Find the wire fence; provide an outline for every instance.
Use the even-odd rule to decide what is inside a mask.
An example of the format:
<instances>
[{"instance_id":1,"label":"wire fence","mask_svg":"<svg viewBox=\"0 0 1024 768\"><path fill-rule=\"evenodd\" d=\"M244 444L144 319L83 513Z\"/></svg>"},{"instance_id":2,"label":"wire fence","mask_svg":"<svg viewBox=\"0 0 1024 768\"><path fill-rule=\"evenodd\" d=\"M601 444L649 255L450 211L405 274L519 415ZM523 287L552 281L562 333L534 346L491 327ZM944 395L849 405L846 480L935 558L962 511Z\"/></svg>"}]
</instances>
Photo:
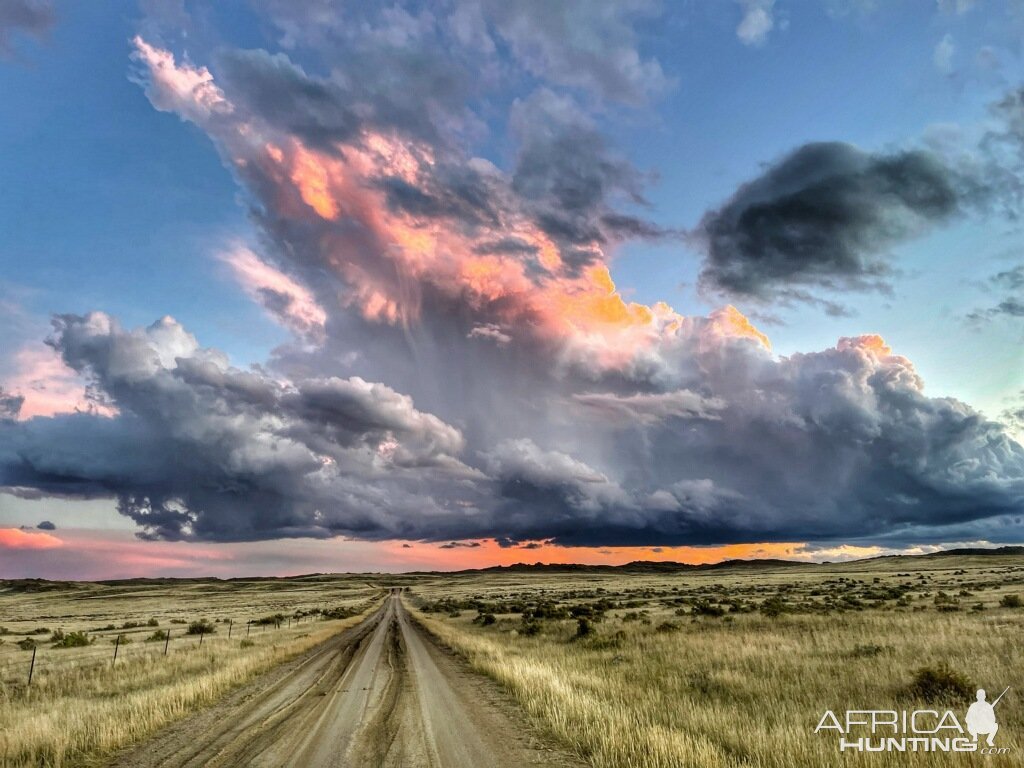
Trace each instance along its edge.
<instances>
[{"instance_id":1,"label":"wire fence","mask_svg":"<svg viewBox=\"0 0 1024 768\"><path fill-rule=\"evenodd\" d=\"M163 658L179 654L222 649L272 633L315 621L345 618L359 613L361 609L337 608L329 610L315 609L290 615L278 614L242 620L224 619L218 624L203 620L187 624L173 623L165 627L150 623L136 624L121 628L65 633L60 630L49 634L48 638L28 636L6 648L0 659L0 684L31 687L40 675L66 675L81 672L91 672L106 666L116 670L119 666L158 661Z\"/></svg>"}]
</instances>

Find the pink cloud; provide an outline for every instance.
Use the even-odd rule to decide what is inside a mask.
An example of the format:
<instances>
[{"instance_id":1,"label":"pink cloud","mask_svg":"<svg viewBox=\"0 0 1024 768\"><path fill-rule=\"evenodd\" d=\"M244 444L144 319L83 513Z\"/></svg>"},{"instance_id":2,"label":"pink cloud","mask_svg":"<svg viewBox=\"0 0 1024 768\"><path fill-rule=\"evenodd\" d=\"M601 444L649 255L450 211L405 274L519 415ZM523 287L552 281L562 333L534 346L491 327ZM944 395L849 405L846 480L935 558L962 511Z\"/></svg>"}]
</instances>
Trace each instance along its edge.
<instances>
[{"instance_id":1,"label":"pink cloud","mask_svg":"<svg viewBox=\"0 0 1024 768\"><path fill-rule=\"evenodd\" d=\"M63 546L63 542L54 535L39 531L28 531L16 528L0 528L0 550L44 550L57 548Z\"/></svg>"},{"instance_id":2,"label":"pink cloud","mask_svg":"<svg viewBox=\"0 0 1024 768\"><path fill-rule=\"evenodd\" d=\"M230 267L235 277L249 295L264 305L285 325L302 333L316 333L322 330L327 318L326 313L306 287L262 260L249 249L241 245L236 245L220 255L221 260Z\"/></svg>"},{"instance_id":3,"label":"pink cloud","mask_svg":"<svg viewBox=\"0 0 1024 768\"><path fill-rule=\"evenodd\" d=\"M81 377L64 363L57 352L48 346L35 343L21 347L14 355L15 373L6 379L4 387L14 394L25 397L18 417L25 419L37 416L50 416L82 410L91 410L104 415L112 415L115 411L110 407L98 405L88 399L85 384Z\"/></svg>"}]
</instances>

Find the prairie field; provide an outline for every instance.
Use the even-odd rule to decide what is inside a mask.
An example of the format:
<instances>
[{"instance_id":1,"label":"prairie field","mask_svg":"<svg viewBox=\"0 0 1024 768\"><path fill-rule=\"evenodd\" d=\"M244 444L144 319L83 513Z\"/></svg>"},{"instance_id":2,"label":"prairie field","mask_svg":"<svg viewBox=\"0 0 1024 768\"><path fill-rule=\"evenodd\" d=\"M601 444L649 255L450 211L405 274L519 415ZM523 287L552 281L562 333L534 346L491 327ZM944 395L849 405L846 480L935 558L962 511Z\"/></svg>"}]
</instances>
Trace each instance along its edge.
<instances>
[{"instance_id":1,"label":"prairie field","mask_svg":"<svg viewBox=\"0 0 1024 768\"><path fill-rule=\"evenodd\" d=\"M499 690L545 750L562 750L559 765L587 764L597 768L758 767L1020 765L1023 746L1024 560L1020 554L942 555L811 565L767 561L700 567L641 563L623 567L520 567L448 574L346 575L221 581L209 579L87 583L0 581L0 766L94 766L106 764L132 745L132 756L117 765L135 765L159 730L164 744L201 743L216 750L217 728L191 732L190 717L219 706L241 685L264 686L262 673L314 649L327 677L367 681L337 687L363 697L378 729L354 732L353 744L371 732L407 741L419 732L402 730L420 714L414 697L426 697L428 710L456 689L473 715L496 711L455 665L422 644L404 612L474 677ZM989 691L991 701L1009 686L998 706L997 754L929 752L840 753L838 733L814 730L828 709L841 718L849 710L949 710L961 720L978 687ZM313 723L349 705L347 699L326 697L310 666L273 695ZM257 730L236 738L238 754L252 753L257 735L274 752L276 732ZM514 718L490 735L501 744L516 744ZM34 644L37 656L31 686L26 682ZM338 732L327 729L316 736L323 745ZM297 732L289 719L280 738Z\"/></svg>"},{"instance_id":2,"label":"prairie field","mask_svg":"<svg viewBox=\"0 0 1024 768\"><path fill-rule=\"evenodd\" d=\"M383 593L360 577L308 578L282 580L145 580L109 583L66 583L29 580L0 583L0 766L98 766L112 751L148 736L158 728L212 702L248 680L354 624L382 598ZM34 645L36 655L31 684L27 683Z\"/></svg>"},{"instance_id":3,"label":"prairie field","mask_svg":"<svg viewBox=\"0 0 1024 768\"><path fill-rule=\"evenodd\" d=\"M498 680L541 725L597 768L711 768L719 766L812 767L840 764L882 766L1020 765L1024 755L1024 674L1021 669L1024 612L1015 598L1024 595L1024 563L1019 556L883 558L840 565L740 567L673 573L597 573L590 571L495 572L434 580L414 586L419 619L441 641L466 656L475 669ZM978 687L989 689L991 702L1007 685L1011 688L996 708L1001 726L995 746L1009 750L1001 755L942 753L839 753L836 732L813 732L827 708L842 718L846 710L951 709L961 720Z\"/></svg>"}]
</instances>

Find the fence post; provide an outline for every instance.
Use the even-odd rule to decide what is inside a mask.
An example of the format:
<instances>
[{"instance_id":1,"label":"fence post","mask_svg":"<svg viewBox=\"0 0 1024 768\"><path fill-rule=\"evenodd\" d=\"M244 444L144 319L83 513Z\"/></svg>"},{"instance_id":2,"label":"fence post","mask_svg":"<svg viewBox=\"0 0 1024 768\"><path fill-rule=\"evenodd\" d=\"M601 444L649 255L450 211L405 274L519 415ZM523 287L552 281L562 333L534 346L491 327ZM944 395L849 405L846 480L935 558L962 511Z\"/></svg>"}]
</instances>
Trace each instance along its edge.
<instances>
[{"instance_id":1,"label":"fence post","mask_svg":"<svg viewBox=\"0 0 1024 768\"><path fill-rule=\"evenodd\" d=\"M232 638L231 637L233 626L233 620L229 618L229 630L228 639Z\"/></svg>"},{"instance_id":2,"label":"fence post","mask_svg":"<svg viewBox=\"0 0 1024 768\"><path fill-rule=\"evenodd\" d=\"M202 627L200 627L199 640L199 646L197 647L201 647L203 640L204 635L204 631Z\"/></svg>"},{"instance_id":3,"label":"fence post","mask_svg":"<svg viewBox=\"0 0 1024 768\"><path fill-rule=\"evenodd\" d=\"M171 628L167 628L165 635L165 646L163 655L166 656L168 651L169 641L171 633Z\"/></svg>"},{"instance_id":4,"label":"fence post","mask_svg":"<svg viewBox=\"0 0 1024 768\"><path fill-rule=\"evenodd\" d=\"M247 621L246 637L250 636L249 635L249 634L251 626L251 619Z\"/></svg>"},{"instance_id":5,"label":"fence post","mask_svg":"<svg viewBox=\"0 0 1024 768\"><path fill-rule=\"evenodd\" d=\"M112 661L112 668L116 662L117 657L118 653L121 636L119 633L116 638L115 645L114 653Z\"/></svg>"},{"instance_id":6,"label":"fence post","mask_svg":"<svg viewBox=\"0 0 1024 768\"><path fill-rule=\"evenodd\" d=\"M30 686L32 681L34 670L34 665L36 657L37 647L33 646L29 673L28 674L28 680L27 685Z\"/></svg>"}]
</instances>

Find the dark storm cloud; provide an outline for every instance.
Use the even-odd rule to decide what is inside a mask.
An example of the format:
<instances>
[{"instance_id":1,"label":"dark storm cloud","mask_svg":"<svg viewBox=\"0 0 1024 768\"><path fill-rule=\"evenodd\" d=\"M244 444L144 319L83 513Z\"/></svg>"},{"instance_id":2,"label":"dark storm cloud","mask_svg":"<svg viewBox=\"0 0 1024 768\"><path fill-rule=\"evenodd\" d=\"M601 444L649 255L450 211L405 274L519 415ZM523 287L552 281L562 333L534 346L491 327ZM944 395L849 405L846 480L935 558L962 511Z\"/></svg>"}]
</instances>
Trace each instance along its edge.
<instances>
[{"instance_id":1,"label":"dark storm cloud","mask_svg":"<svg viewBox=\"0 0 1024 768\"><path fill-rule=\"evenodd\" d=\"M43 39L57 20L50 0L0 0L0 58L13 54L13 39L19 33L39 39Z\"/></svg>"},{"instance_id":2,"label":"dark storm cloud","mask_svg":"<svg viewBox=\"0 0 1024 768\"><path fill-rule=\"evenodd\" d=\"M795 287L833 287L878 285L892 270L883 257L885 249L959 213L962 203L956 175L937 157L920 150L872 155L845 143L806 144L768 168L760 177L742 186L722 207L705 215L697 231L708 255L700 278L706 287L742 295L769 298Z\"/></svg>"},{"instance_id":3,"label":"dark storm cloud","mask_svg":"<svg viewBox=\"0 0 1024 768\"><path fill-rule=\"evenodd\" d=\"M640 173L628 162L611 151L604 138L585 114L570 100L547 90L540 90L527 99L516 103L512 111L510 124L518 139L519 147L511 188L525 201L541 228L557 241L572 244L603 243L610 239L663 236L667 233L651 222L616 211L613 206L623 202L635 205L647 205L642 193L643 181Z\"/></svg>"},{"instance_id":4,"label":"dark storm cloud","mask_svg":"<svg viewBox=\"0 0 1024 768\"><path fill-rule=\"evenodd\" d=\"M10 394L0 387L0 421L16 419L24 402L24 396Z\"/></svg>"},{"instance_id":5,"label":"dark storm cloud","mask_svg":"<svg viewBox=\"0 0 1024 768\"><path fill-rule=\"evenodd\" d=\"M57 526L53 522L45 520L37 524L36 528L40 530L51 531L56 530Z\"/></svg>"},{"instance_id":6,"label":"dark storm cloud","mask_svg":"<svg viewBox=\"0 0 1024 768\"><path fill-rule=\"evenodd\" d=\"M175 322L166 318L143 330L126 332L104 314L59 317L53 344L69 366L88 378L120 411L114 418L78 413L8 425L0 455L0 484L84 496L116 496L120 510L155 537L230 540L299 535L322 536L343 530L370 532L405 503L428 510L427 498L417 500L399 485L415 478L420 492L436 478L473 475L449 453L461 450L462 437L457 430L415 409L410 399L383 386L355 379L309 379L287 387L261 374L231 368L219 352L203 349Z\"/></svg>"},{"instance_id":7,"label":"dark storm cloud","mask_svg":"<svg viewBox=\"0 0 1024 768\"><path fill-rule=\"evenodd\" d=\"M452 541L447 543L438 545L440 549L474 548L479 548L481 544L475 541L470 542L458 541Z\"/></svg>"}]
</instances>

